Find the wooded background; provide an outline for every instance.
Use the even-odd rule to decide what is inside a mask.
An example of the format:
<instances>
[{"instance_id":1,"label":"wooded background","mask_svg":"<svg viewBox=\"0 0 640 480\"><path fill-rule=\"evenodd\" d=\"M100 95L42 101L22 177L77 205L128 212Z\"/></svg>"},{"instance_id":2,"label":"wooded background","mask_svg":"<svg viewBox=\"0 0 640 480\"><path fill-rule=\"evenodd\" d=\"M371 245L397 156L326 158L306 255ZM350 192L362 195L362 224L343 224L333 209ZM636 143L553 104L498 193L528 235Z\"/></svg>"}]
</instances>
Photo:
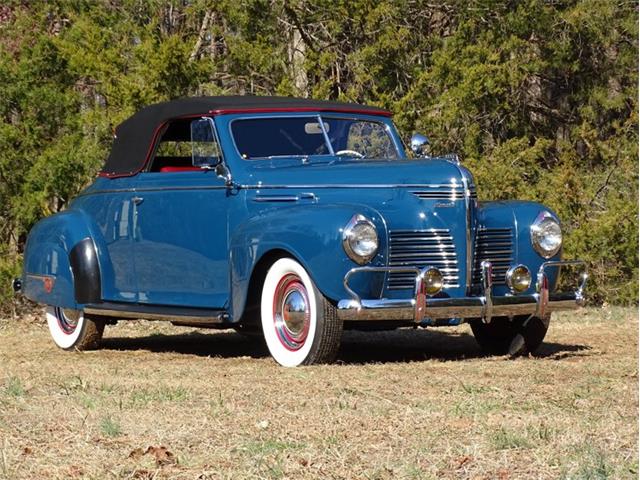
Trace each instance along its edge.
<instances>
[{"instance_id":1,"label":"wooded background","mask_svg":"<svg viewBox=\"0 0 640 480\"><path fill-rule=\"evenodd\" d=\"M182 96L230 94L289 95L365 103L390 109L405 139L417 130L431 137L434 153L457 152L476 177L480 199L530 199L551 206L564 221L565 257L587 259L590 267L589 301L630 304L638 301L638 3L620 0L438 1L403 0L305 1L256 0L180 1L112 0L110 1L3 1L0 18L0 308L11 309L10 279L18 274L26 233L39 218L60 210L93 178L108 153L114 126L146 104Z\"/></svg>"}]
</instances>

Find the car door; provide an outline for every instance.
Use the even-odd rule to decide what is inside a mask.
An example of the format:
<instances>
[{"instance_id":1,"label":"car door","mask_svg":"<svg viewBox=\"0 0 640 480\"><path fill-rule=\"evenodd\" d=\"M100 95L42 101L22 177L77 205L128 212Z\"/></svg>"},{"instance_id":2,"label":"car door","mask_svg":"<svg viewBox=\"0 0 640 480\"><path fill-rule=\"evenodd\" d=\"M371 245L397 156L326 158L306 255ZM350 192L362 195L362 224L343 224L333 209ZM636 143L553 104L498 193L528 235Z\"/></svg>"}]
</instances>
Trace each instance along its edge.
<instances>
[{"instance_id":1,"label":"car door","mask_svg":"<svg viewBox=\"0 0 640 480\"><path fill-rule=\"evenodd\" d=\"M137 284L132 255L134 244L132 226L134 211L132 200L133 178L128 177L100 181L99 185L91 190L90 194L84 195L75 201L79 208L88 214L100 231L103 241L97 243L102 258L101 271L102 300L117 302L137 302Z\"/></svg>"},{"instance_id":2,"label":"car door","mask_svg":"<svg viewBox=\"0 0 640 480\"><path fill-rule=\"evenodd\" d=\"M182 155L165 155L159 147L149 170L139 174L132 199L134 207L133 216L134 260L138 291L138 302L147 304L209 308L226 308L229 296L228 203L233 199L225 185L225 180L217 175L214 170L201 169L191 166L191 157L186 157L184 145L179 145L177 153ZM183 124L172 129L171 125L163 138L167 143L190 143Z\"/></svg>"}]
</instances>

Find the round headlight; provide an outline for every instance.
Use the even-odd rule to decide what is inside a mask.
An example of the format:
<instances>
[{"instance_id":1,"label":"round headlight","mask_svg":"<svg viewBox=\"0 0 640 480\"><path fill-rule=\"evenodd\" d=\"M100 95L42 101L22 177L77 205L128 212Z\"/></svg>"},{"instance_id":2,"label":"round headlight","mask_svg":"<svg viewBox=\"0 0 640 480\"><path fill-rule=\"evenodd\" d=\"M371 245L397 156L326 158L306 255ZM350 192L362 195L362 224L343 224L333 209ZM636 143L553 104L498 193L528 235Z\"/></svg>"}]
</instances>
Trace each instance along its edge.
<instances>
[{"instance_id":1,"label":"round headlight","mask_svg":"<svg viewBox=\"0 0 640 480\"><path fill-rule=\"evenodd\" d=\"M520 293L526 291L529 287L531 283L531 275L529 270L526 266L522 265L518 265L509 269L506 274L506 281L508 286L513 293Z\"/></svg>"},{"instance_id":2,"label":"round headlight","mask_svg":"<svg viewBox=\"0 0 640 480\"><path fill-rule=\"evenodd\" d=\"M544 212L539 215L531 226L531 241L534 248L543 258L547 259L552 257L560 250L562 243L562 234L560 226L558 222L549 212Z\"/></svg>"},{"instance_id":3,"label":"round headlight","mask_svg":"<svg viewBox=\"0 0 640 480\"><path fill-rule=\"evenodd\" d=\"M368 219L362 215L355 215L346 226L343 232L343 247L348 256L354 261L359 264L364 264L370 261L377 253L379 243L376 229L373 223Z\"/></svg>"}]
</instances>

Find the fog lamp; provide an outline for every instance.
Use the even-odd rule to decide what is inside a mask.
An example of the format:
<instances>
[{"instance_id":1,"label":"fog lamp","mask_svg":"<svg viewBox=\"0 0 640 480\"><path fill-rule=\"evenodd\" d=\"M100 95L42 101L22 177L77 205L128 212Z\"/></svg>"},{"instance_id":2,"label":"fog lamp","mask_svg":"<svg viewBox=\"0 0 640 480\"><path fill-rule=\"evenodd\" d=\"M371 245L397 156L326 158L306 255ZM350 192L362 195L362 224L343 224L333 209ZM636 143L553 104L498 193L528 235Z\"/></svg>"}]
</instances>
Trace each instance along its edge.
<instances>
[{"instance_id":1,"label":"fog lamp","mask_svg":"<svg viewBox=\"0 0 640 480\"><path fill-rule=\"evenodd\" d=\"M437 268L433 267L429 267L421 272L422 291L427 295L432 296L438 294L442 290L444 281L442 273Z\"/></svg>"},{"instance_id":2,"label":"fog lamp","mask_svg":"<svg viewBox=\"0 0 640 480\"><path fill-rule=\"evenodd\" d=\"M530 287L531 283L531 274L529 270L526 266L522 265L518 265L509 269L506 274L506 282L508 286L513 293L520 293L526 291Z\"/></svg>"}]
</instances>

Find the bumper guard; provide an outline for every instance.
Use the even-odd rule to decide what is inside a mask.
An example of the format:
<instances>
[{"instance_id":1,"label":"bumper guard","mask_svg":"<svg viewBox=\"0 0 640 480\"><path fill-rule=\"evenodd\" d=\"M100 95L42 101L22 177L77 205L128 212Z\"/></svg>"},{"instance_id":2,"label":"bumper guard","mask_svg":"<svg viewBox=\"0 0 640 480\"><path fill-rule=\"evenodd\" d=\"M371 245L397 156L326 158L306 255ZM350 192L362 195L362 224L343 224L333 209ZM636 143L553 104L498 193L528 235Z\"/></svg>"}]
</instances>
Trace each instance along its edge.
<instances>
[{"instance_id":1,"label":"bumper guard","mask_svg":"<svg viewBox=\"0 0 640 480\"><path fill-rule=\"evenodd\" d=\"M364 321L386 320L409 321L420 323L426 319L437 320L455 318L480 318L488 324L494 316L534 315L538 317L543 317L553 311L577 309L585 303L584 291L588 276L586 272L586 262L579 260L571 261L546 261L539 268L536 280L536 293L499 296L492 296L492 264L486 261L482 263L482 283L483 295L453 298L431 298L423 292L422 284L423 276L430 266L420 269L416 267L356 267L347 272L343 282L345 288L352 298L338 301L338 316L345 321ZM412 272L416 274L416 282L413 298L401 299L363 299L349 287L349 280L355 274L364 272ZM549 293L547 269L561 266L583 267L577 289L572 292Z\"/></svg>"}]
</instances>

